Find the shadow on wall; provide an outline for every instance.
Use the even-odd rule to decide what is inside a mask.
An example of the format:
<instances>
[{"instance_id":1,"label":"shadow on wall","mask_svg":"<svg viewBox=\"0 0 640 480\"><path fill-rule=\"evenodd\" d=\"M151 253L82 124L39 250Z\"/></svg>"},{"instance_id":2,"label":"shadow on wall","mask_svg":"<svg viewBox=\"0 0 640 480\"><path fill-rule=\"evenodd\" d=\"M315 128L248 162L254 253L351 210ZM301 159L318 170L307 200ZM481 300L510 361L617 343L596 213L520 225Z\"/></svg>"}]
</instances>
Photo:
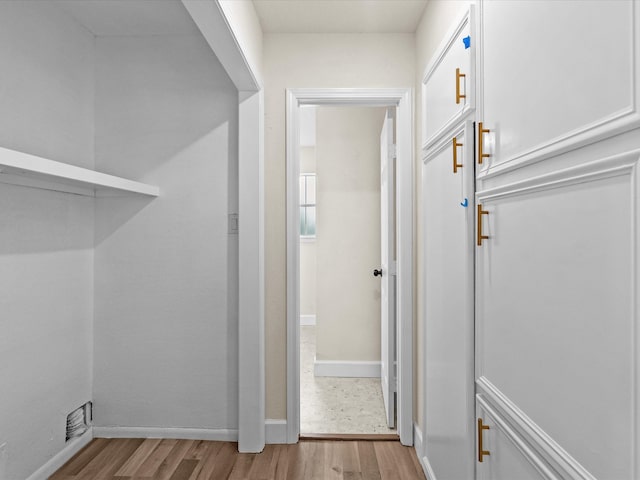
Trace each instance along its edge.
<instances>
[{"instance_id":1,"label":"shadow on wall","mask_svg":"<svg viewBox=\"0 0 640 480\"><path fill-rule=\"evenodd\" d=\"M237 94L233 85L204 40L199 36L182 36L178 37L97 38L96 105L96 170L140 180L160 187L160 197L149 204L149 208L162 210L163 219L153 226L159 235L179 234L179 230L189 231L185 223L197 218L214 222L226 228L225 218L211 219L212 205L203 205L201 199L213 196L218 203L233 205L238 193L228 176L237 169ZM102 198L97 201L96 246L101 243L148 204L140 199Z\"/></svg>"}]
</instances>

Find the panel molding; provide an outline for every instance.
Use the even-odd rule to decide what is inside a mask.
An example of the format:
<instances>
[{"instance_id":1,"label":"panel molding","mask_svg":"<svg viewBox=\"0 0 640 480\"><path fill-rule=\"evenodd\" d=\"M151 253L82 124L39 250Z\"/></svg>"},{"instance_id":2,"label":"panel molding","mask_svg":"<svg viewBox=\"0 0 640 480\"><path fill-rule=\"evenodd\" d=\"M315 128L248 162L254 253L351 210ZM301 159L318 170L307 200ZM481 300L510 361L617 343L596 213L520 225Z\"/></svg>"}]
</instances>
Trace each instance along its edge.
<instances>
[{"instance_id":1,"label":"panel molding","mask_svg":"<svg viewBox=\"0 0 640 480\"><path fill-rule=\"evenodd\" d=\"M639 265L640 253L640 185L638 169L640 162L640 148L581 165L560 170L477 192L476 196L477 202L493 201L603 180L610 178L624 176L629 177L631 211L630 220L632 253L630 290L632 294L631 317L634 327L631 341L633 356L631 387L633 404L637 411L640 405L640 335L638 303L640 299ZM585 480L595 480L593 476L485 377L483 339L485 321L482 316L482 294L477 295L476 313L476 383L478 390L482 392L485 403L489 403L501 411L521 436L525 437L552 466L565 473L572 479ZM640 415L634 415L631 450L636 452L640 444ZM636 455L633 461L632 478L636 478L640 472L640 458Z\"/></svg>"},{"instance_id":2,"label":"panel molding","mask_svg":"<svg viewBox=\"0 0 640 480\"><path fill-rule=\"evenodd\" d=\"M637 149L584 164L567 168L492 188L476 192L477 201L493 200L538 192L578 184L591 182L622 175L631 175L640 159L640 149Z\"/></svg>"},{"instance_id":3,"label":"panel molding","mask_svg":"<svg viewBox=\"0 0 640 480\"><path fill-rule=\"evenodd\" d=\"M490 426L493 428L497 427L507 438L522 454L541 475L548 480L561 480L563 477L556 474L536 453L511 427L509 423L502 418L483 397L480 393L476 397L476 402L485 412L494 424Z\"/></svg>"},{"instance_id":4,"label":"panel molding","mask_svg":"<svg viewBox=\"0 0 640 480\"><path fill-rule=\"evenodd\" d=\"M462 14L449 30L438 48L436 53L425 69L422 82L422 127L423 151L430 148L454 126L463 120L475 111L476 107L476 88L475 84L476 74L476 65L475 56L477 39L475 33L474 10L474 5L469 5L468 9L464 10ZM459 111L448 120L441 128L431 135L428 135L426 128L425 115L426 109L426 84L454 45L456 38L468 24L472 41L469 49L470 59L469 88L466 93L468 96L469 102Z\"/></svg>"},{"instance_id":5,"label":"panel molding","mask_svg":"<svg viewBox=\"0 0 640 480\"><path fill-rule=\"evenodd\" d=\"M631 68L631 74L629 79L631 87L631 96L629 105L598 120L584 125L521 152L494 165L489 164L486 168L478 172L477 178L481 180L492 178L577 149L640 127L640 34L640 3L631 0L632 15L630 20L633 39L630 62ZM481 47L478 56L478 92L484 92L483 76L484 68L484 55ZM484 116L483 94L479 94L480 110ZM492 123L500 120L484 118L487 126L491 127ZM482 7L478 16L482 18Z\"/></svg>"},{"instance_id":6,"label":"panel molding","mask_svg":"<svg viewBox=\"0 0 640 480\"><path fill-rule=\"evenodd\" d=\"M453 127L448 131L448 135L444 135L434 141L429 147L424 149L423 152L422 162L426 165L430 161L439 156L444 150L453 148L451 147L453 137L464 136L467 126L467 122L462 121Z\"/></svg>"},{"instance_id":7,"label":"panel molding","mask_svg":"<svg viewBox=\"0 0 640 480\"><path fill-rule=\"evenodd\" d=\"M564 478L567 474L570 479L581 480L597 480L586 469L530 418L513 402L484 376L475 381L479 392L477 399L484 409L489 411L496 417L496 421L514 442L525 446L523 452L528 458L540 456L554 468L563 474L560 478ZM531 445L536 452L534 455L526 443ZM555 475L548 478L557 478Z\"/></svg>"}]
</instances>

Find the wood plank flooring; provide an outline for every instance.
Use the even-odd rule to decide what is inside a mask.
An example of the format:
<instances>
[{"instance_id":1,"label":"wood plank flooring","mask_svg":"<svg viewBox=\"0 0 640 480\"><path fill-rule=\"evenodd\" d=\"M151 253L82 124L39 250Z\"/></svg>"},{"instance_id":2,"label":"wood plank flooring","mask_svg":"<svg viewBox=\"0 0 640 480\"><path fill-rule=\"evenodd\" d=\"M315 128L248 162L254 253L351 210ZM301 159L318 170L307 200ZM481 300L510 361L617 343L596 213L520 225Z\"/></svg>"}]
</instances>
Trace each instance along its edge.
<instances>
[{"instance_id":1,"label":"wood plank flooring","mask_svg":"<svg viewBox=\"0 0 640 480\"><path fill-rule=\"evenodd\" d=\"M330 480L426 480L413 448L403 446L397 441L346 441L306 440L294 445L267 445L261 454L238 454L236 443L192 440L152 439L94 439L49 479L54 480L222 480L230 479L265 480L307 479Z\"/></svg>"}]
</instances>

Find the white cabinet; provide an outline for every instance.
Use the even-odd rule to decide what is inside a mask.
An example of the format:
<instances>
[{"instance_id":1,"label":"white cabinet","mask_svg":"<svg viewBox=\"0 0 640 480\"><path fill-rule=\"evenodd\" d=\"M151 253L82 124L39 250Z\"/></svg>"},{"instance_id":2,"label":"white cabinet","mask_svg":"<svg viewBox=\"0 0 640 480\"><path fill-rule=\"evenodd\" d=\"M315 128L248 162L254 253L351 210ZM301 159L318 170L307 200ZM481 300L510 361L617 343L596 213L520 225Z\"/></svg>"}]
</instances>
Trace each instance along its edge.
<instances>
[{"instance_id":1,"label":"white cabinet","mask_svg":"<svg viewBox=\"0 0 640 480\"><path fill-rule=\"evenodd\" d=\"M479 396L476 413L478 420L476 424L477 432L477 461L476 480L549 480L561 478L555 475L552 469L530 449L526 443L522 441L513 428Z\"/></svg>"},{"instance_id":2,"label":"white cabinet","mask_svg":"<svg viewBox=\"0 0 640 480\"><path fill-rule=\"evenodd\" d=\"M473 477L474 465L473 455L474 407L473 347L474 329L473 319L474 187L473 124L468 120L449 133L447 137L426 154L424 161L422 184L423 188L425 260L425 362L426 374L425 413L426 429L424 433L424 442L427 459L433 476L439 480L469 479Z\"/></svg>"},{"instance_id":3,"label":"white cabinet","mask_svg":"<svg viewBox=\"0 0 640 480\"><path fill-rule=\"evenodd\" d=\"M476 252L476 364L478 383L493 389L517 410L524 412L539 429L566 452L562 454L570 464L575 461L597 479L638 479L636 442L638 431L636 385L638 381L638 300L639 202L638 165L640 149L597 161L477 192L476 200L488 214L482 216L482 233L488 236Z\"/></svg>"},{"instance_id":4,"label":"white cabinet","mask_svg":"<svg viewBox=\"0 0 640 480\"><path fill-rule=\"evenodd\" d=\"M425 419L423 436L426 468L435 479L474 478L481 480L577 479L630 480L640 479L640 313L640 171L640 2L636 0L550 1L479 1L478 36L463 20L457 22L427 70L423 86L423 177L425 312ZM461 177L451 175L452 159L444 147L454 134L475 149L463 157L476 155L475 182L465 180L466 162ZM479 50L475 72L464 79L466 91L476 92L477 110L472 95L455 105L455 82L446 83L446 78L467 60L474 61L473 46ZM482 431L484 448L491 453L478 462L478 425L469 417L473 411L490 428ZM467 318L465 288L475 294L475 311ZM488 132L476 133L472 143L467 120L480 122ZM475 283L459 276L471 271L464 263L475 255ZM471 47L464 55L455 46L470 31ZM470 201L464 222L454 207L466 198ZM466 357L465 340L474 336L474 360ZM466 387L462 379L474 367L475 388ZM474 17L472 8L464 18Z\"/></svg>"},{"instance_id":5,"label":"white cabinet","mask_svg":"<svg viewBox=\"0 0 640 480\"><path fill-rule=\"evenodd\" d=\"M639 74L640 70L640 44L638 37L640 22L640 4L633 0L598 0L577 2L568 0L538 0L532 1L494 0L481 3L481 28L479 74L479 120L492 130L494 145L483 174L494 174L542 160L564 152L640 126Z\"/></svg>"},{"instance_id":6,"label":"white cabinet","mask_svg":"<svg viewBox=\"0 0 640 480\"><path fill-rule=\"evenodd\" d=\"M472 112L475 107L475 45L473 5L451 30L440 47L439 51L427 68L423 81L423 148L430 148L448 130L460 123L462 119Z\"/></svg>"}]
</instances>

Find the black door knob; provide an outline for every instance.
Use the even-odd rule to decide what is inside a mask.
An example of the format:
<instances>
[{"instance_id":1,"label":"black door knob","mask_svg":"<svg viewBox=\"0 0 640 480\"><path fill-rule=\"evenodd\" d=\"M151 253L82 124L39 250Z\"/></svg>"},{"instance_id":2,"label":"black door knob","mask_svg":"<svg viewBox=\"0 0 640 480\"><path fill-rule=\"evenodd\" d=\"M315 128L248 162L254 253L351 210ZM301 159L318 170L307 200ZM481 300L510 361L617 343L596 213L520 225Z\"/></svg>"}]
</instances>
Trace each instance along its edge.
<instances>
[{"instance_id":1,"label":"black door knob","mask_svg":"<svg viewBox=\"0 0 640 480\"><path fill-rule=\"evenodd\" d=\"M374 276L378 276L382 277L382 269L378 270L379 269L374 269L373 274Z\"/></svg>"}]
</instances>

